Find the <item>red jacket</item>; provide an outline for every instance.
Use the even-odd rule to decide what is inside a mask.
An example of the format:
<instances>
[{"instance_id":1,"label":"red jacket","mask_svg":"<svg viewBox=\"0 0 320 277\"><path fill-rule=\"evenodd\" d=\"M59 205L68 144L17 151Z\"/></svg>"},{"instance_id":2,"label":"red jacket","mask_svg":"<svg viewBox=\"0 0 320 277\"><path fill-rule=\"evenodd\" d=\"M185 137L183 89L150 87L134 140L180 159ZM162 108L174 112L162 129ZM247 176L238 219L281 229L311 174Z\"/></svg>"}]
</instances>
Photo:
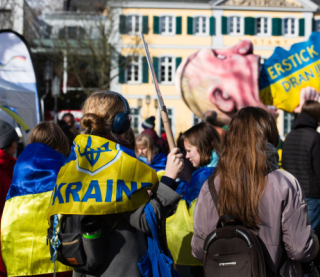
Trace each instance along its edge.
<instances>
[{"instance_id":1,"label":"red jacket","mask_svg":"<svg viewBox=\"0 0 320 277\"><path fill-rule=\"evenodd\" d=\"M7 194L12 181L14 167L16 162L16 159L10 156L0 149L0 221L1 219L6 199ZM0 276L7 276L5 267L1 258L0 259Z\"/></svg>"}]
</instances>

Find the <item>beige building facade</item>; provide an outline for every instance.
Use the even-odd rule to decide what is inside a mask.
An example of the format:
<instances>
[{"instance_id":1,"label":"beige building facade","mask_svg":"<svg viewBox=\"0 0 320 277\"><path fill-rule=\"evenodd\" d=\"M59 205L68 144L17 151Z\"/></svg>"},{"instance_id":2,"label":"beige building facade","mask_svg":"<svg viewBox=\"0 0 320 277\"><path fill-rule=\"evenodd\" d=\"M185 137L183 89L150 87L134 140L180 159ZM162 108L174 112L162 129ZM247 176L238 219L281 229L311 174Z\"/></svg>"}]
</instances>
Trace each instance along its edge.
<instances>
[{"instance_id":1,"label":"beige building facade","mask_svg":"<svg viewBox=\"0 0 320 277\"><path fill-rule=\"evenodd\" d=\"M147 65L144 51L140 42L136 43L140 32L143 32L148 45L165 103L167 107L172 128L175 137L201 120L192 113L184 103L174 84L175 71L183 59L202 48L219 49L232 46L245 39L251 40L254 46L254 53L261 56L261 62L270 57L274 50L278 46L289 49L292 44L306 40L314 30L320 29L320 16L317 15L318 7L314 2L307 0L231 0L219 1L131 1L123 3L114 3L114 8L119 10L119 29L121 40L118 50L122 57L118 61L128 58L134 46L137 54L127 69L123 70L119 61L119 77L112 82L111 89L120 92L127 98L131 108L132 126L136 134L142 132L141 123L149 116L156 115L156 129L159 135L163 131L153 83ZM281 136L285 136L290 130L293 115L281 111L278 120L278 125Z\"/></svg>"}]
</instances>

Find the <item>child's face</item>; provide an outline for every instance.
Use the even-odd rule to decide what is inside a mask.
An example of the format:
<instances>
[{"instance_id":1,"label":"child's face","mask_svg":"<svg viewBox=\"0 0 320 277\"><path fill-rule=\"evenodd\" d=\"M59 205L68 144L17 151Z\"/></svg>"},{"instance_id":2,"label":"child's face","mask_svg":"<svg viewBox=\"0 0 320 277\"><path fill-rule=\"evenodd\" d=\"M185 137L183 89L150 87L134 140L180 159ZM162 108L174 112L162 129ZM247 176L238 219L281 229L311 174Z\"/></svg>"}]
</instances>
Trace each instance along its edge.
<instances>
[{"instance_id":1,"label":"child's face","mask_svg":"<svg viewBox=\"0 0 320 277\"><path fill-rule=\"evenodd\" d=\"M184 142L184 147L186 151L186 158L190 160L194 167L198 167L200 164L200 155L196 147L196 146L193 145L189 143L189 142L186 138Z\"/></svg>"},{"instance_id":2,"label":"child's face","mask_svg":"<svg viewBox=\"0 0 320 277\"><path fill-rule=\"evenodd\" d=\"M144 145L137 145L137 149L140 156L145 157L147 157L148 150L146 146Z\"/></svg>"}]
</instances>

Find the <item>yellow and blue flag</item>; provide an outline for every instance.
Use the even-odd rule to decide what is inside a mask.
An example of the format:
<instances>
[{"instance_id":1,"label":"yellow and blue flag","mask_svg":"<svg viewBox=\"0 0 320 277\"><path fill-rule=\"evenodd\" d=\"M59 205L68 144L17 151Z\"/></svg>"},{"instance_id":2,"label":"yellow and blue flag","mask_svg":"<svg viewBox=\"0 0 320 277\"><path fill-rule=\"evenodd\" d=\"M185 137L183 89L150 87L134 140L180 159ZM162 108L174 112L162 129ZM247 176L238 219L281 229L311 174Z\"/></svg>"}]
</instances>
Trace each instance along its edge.
<instances>
[{"instance_id":1,"label":"yellow and blue flag","mask_svg":"<svg viewBox=\"0 0 320 277\"><path fill-rule=\"evenodd\" d=\"M60 170L58 175L56 184L50 202L48 212L48 222L52 215L59 214L96 215L119 213L135 210L149 201L147 189L152 189L158 182L156 171L135 158L134 152L110 140L98 136L88 135L78 135L74 141L70 156Z\"/></svg>"},{"instance_id":2,"label":"yellow and blue flag","mask_svg":"<svg viewBox=\"0 0 320 277\"><path fill-rule=\"evenodd\" d=\"M267 105L273 105L288 112L292 112L300 103L300 90L309 86L314 88L320 93L320 36L319 32L313 32L307 41L294 44L291 47L288 51L280 47L276 47L274 52L270 58L265 61L261 68L259 79L259 84L260 98L263 103Z\"/></svg>"},{"instance_id":3,"label":"yellow and blue flag","mask_svg":"<svg viewBox=\"0 0 320 277\"><path fill-rule=\"evenodd\" d=\"M48 224L46 215L52 192L56 182L56 178L59 171L66 159L64 155L43 144L37 143L32 143L27 146L18 158L14 169L13 180L8 192L1 222L1 252L3 260L5 264L8 276L19 276L36 275L49 273L53 273L53 268L50 258L49 247L46 242ZM72 270L72 269L57 262L56 265L56 272L62 272Z\"/></svg>"}]
</instances>

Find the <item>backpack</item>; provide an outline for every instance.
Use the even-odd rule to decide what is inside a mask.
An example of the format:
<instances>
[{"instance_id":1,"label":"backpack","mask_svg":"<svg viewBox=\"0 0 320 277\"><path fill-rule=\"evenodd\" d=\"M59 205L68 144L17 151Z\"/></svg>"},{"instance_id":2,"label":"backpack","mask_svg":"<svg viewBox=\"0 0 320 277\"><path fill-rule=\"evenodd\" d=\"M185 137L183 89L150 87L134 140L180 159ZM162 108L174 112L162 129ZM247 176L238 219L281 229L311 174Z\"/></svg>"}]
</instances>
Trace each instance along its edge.
<instances>
[{"instance_id":1,"label":"backpack","mask_svg":"<svg viewBox=\"0 0 320 277\"><path fill-rule=\"evenodd\" d=\"M226 277L252 277L263 277L267 276L266 273L264 255L259 238L255 235L253 231L245 227L241 222L231 215L223 215L218 219L217 228L206 237L203 248L204 254L204 264L203 262L205 276ZM216 208L218 200L217 197L213 192L211 186L208 186Z\"/></svg>"},{"instance_id":2,"label":"backpack","mask_svg":"<svg viewBox=\"0 0 320 277\"><path fill-rule=\"evenodd\" d=\"M106 218L111 218L105 215L66 215L60 216L59 222L58 243L55 254L55 246L53 242L54 226L55 226L54 221L58 219L58 215L52 216L51 219L51 225L47 232L47 242L49 239L50 245L50 252L53 262L56 260L63 264L74 268L77 272L86 273L92 273L98 270L100 266L104 263L106 257L106 253L109 243L110 236L121 220L121 214L117 214L114 222L111 228L108 226Z\"/></svg>"}]
</instances>

